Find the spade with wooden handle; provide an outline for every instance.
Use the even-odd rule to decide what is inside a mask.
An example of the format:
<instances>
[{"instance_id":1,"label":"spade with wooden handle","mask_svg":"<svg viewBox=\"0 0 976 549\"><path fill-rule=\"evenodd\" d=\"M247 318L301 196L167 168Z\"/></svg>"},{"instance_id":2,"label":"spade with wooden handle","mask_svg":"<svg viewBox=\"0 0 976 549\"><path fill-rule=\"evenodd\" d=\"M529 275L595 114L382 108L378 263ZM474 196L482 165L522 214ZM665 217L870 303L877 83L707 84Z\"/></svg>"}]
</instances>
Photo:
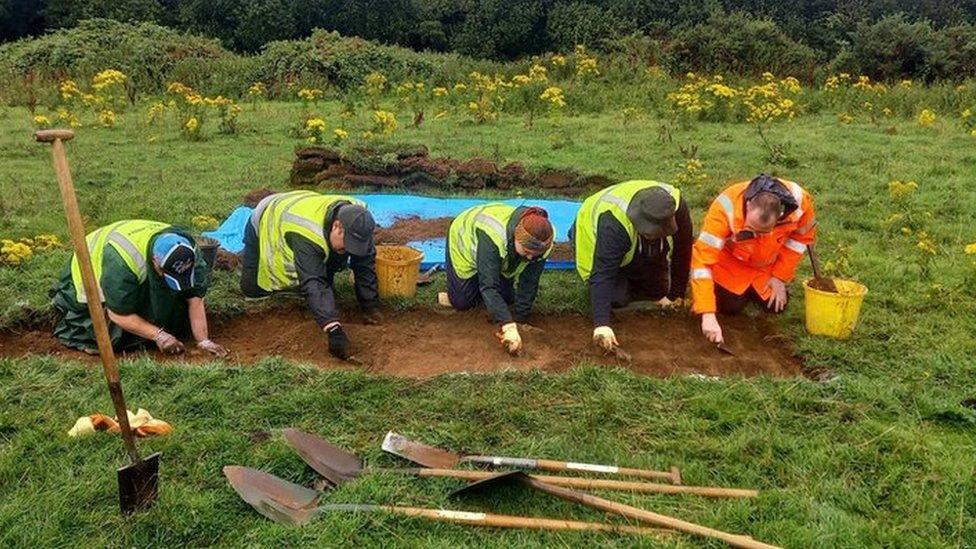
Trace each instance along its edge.
<instances>
[{"instance_id":1,"label":"spade with wooden handle","mask_svg":"<svg viewBox=\"0 0 976 549\"><path fill-rule=\"evenodd\" d=\"M680 471L677 467L672 467L670 471L659 471L595 464L568 462L544 459L501 457L503 456L461 455L411 440L391 430L386 436L382 445L383 450L426 467L443 468L451 468L460 463L472 463L497 467L507 467L565 472L580 472L599 473L657 479L665 479L679 486L682 482Z\"/></svg>"},{"instance_id":2,"label":"spade with wooden handle","mask_svg":"<svg viewBox=\"0 0 976 549\"><path fill-rule=\"evenodd\" d=\"M278 523L296 526L304 525L321 516L341 512L385 513L423 518L434 521L474 526L535 529L559 531L596 531L658 536L671 534L659 529L643 527L545 518L504 515L476 512L383 505L359 504L325 504L321 502L322 493L287 481L260 470L238 466L225 466L223 472L239 496L261 514Z\"/></svg>"},{"instance_id":3,"label":"spade with wooden handle","mask_svg":"<svg viewBox=\"0 0 976 549\"><path fill-rule=\"evenodd\" d=\"M105 313L100 299L90 299L101 294L92 266L83 224L72 181L64 146L64 142L74 138L72 130L55 129L35 132L37 142L51 143L54 168L57 176L71 239L80 269L89 311L103 368L126 450L131 460L130 464L117 470L121 511L126 514L151 505L157 498L159 453L155 453L145 459L141 459L135 443L135 437L130 425L115 357L110 340Z\"/></svg>"}]
</instances>

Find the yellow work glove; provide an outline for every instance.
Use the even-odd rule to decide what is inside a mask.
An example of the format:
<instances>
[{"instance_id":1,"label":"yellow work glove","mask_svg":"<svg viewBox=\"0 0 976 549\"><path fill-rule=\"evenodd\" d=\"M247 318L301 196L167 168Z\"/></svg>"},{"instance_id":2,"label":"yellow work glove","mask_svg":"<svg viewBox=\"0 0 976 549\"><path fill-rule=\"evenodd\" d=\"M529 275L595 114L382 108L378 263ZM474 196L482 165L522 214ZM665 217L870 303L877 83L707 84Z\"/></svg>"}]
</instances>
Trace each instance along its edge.
<instances>
[{"instance_id":1,"label":"yellow work glove","mask_svg":"<svg viewBox=\"0 0 976 549\"><path fill-rule=\"evenodd\" d=\"M497 336L502 344L510 354L515 355L519 354L521 352L523 344L516 323L512 322L506 324L501 327L501 332Z\"/></svg>"},{"instance_id":2,"label":"yellow work glove","mask_svg":"<svg viewBox=\"0 0 976 549\"><path fill-rule=\"evenodd\" d=\"M612 329L608 326L599 326L594 329L593 334L593 342L607 352L612 352L619 344Z\"/></svg>"}]
</instances>

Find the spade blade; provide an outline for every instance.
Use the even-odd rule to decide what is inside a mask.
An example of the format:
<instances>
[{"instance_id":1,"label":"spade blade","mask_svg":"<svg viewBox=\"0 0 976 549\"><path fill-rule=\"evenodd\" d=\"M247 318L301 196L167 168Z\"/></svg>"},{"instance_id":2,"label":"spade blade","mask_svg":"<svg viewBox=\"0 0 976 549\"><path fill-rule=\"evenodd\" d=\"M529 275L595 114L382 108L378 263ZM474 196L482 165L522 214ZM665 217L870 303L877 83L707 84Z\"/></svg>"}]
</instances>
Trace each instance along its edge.
<instances>
[{"instance_id":1,"label":"spade blade","mask_svg":"<svg viewBox=\"0 0 976 549\"><path fill-rule=\"evenodd\" d=\"M134 462L117 470L117 474L121 511L125 514L130 514L137 510L150 507L157 498L158 490L158 475L160 454L157 452L142 460Z\"/></svg>"},{"instance_id":2,"label":"spade blade","mask_svg":"<svg viewBox=\"0 0 976 549\"><path fill-rule=\"evenodd\" d=\"M391 430L386 436L382 444L382 449L387 452L404 458L425 467L446 469L453 468L461 459L460 455L438 448L413 441Z\"/></svg>"},{"instance_id":3,"label":"spade blade","mask_svg":"<svg viewBox=\"0 0 976 549\"><path fill-rule=\"evenodd\" d=\"M239 466L224 466L223 473L239 496L261 514L276 522L287 524L304 524L314 516L320 496L319 492L285 480L260 470Z\"/></svg>"},{"instance_id":4,"label":"spade blade","mask_svg":"<svg viewBox=\"0 0 976 549\"><path fill-rule=\"evenodd\" d=\"M362 462L359 457L336 446L324 439L296 429L286 428L283 432L286 441L300 456L308 465L334 485L340 485L359 476L362 470Z\"/></svg>"},{"instance_id":5,"label":"spade blade","mask_svg":"<svg viewBox=\"0 0 976 549\"><path fill-rule=\"evenodd\" d=\"M530 479L529 475L521 471L512 471L493 475L487 478L469 484L450 493L450 497L479 497L497 491L510 489L513 486L524 486L527 479Z\"/></svg>"}]
</instances>

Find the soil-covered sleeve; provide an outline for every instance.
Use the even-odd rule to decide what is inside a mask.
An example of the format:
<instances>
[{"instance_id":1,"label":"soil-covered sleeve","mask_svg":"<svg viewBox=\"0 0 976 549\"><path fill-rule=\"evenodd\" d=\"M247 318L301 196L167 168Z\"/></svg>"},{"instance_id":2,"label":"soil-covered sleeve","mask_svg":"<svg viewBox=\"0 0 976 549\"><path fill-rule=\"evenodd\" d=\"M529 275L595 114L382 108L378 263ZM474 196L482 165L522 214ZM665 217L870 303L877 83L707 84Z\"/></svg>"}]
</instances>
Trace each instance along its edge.
<instances>
[{"instance_id":1,"label":"soil-covered sleeve","mask_svg":"<svg viewBox=\"0 0 976 549\"><path fill-rule=\"evenodd\" d=\"M546 261L546 257L542 257L529 262L518 278L518 283L513 306L514 319L519 322L525 322L531 313L532 308L537 295L540 281Z\"/></svg>"},{"instance_id":2,"label":"soil-covered sleeve","mask_svg":"<svg viewBox=\"0 0 976 549\"><path fill-rule=\"evenodd\" d=\"M605 326L610 324L611 310L616 280L620 273L621 263L629 250L631 243L631 239L623 225L609 212L605 212L599 216L593 266L589 281L589 287L591 310L594 326Z\"/></svg>"},{"instance_id":3,"label":"soil-covered sleeve","mask_svg":"<svg viewBox=\"0 0 976 549\"><path fill-rule=\"evenodd\" d=\"M363 311L370 311L375 309L379 306L378 286L378 282L375 265L376 259L375 252L367 256L350 256L350 267L354 275L354 284L356 297Z\"/></svg>"},{"instance_id":4,"label":"soil-covered sleeve","mask_svg":"<svg viewBox=\"0 0 976 549\"><path fill-rule=\"evenodd\" d=\"M102 263L103 267L100 283L105 300L104 304L107 309L118 315L126 315L135 314L143 309L140 303L140 288L141 284L136 274L128 266L115 248L111 246L107 246L103 253Z\"/></svg>"},{"instance_id":5,"label":"soil-covered sleeve","mask_svg":"<svg viewBox=\"0 0 976 549\"><path fill-rule=\"evenodd\" d=\"M285 238L287 243L294 253L295 267L299 280L300 286L313 317L320 327L339 319L336 307L334 293L327 274L326 257L322 249L303 236L293 233L288 233Z\"/></svg>"},{"instance_id":6,"label":"soil-covered sleeve","mask_svg":"<svg viewBox=\"0 0 976 549\"><path fill-rule=\"evenodd\" d=\"M497 247L488 235L479 229L476 231L477 242L476 268L479 281L479 288L484 302L493 322L500 324L506 324L512 322L513 318L510 312L501 292L501 283L502 259Z\"/></svg>"},{"instance_id":7,"label":"soil-covered sleeve","mask_svg":"<svg viewBox=\"0 0 976 549\"><path fill-rule=\"evenodd\" d=\"M686 202L683 197L675 214L678 229L672 239L673 243L670 271L671 278L668 299L673 300L685 298L689 277L692 248L694 241L694 236L691 215Z\"/></svg>"}]
</instances>

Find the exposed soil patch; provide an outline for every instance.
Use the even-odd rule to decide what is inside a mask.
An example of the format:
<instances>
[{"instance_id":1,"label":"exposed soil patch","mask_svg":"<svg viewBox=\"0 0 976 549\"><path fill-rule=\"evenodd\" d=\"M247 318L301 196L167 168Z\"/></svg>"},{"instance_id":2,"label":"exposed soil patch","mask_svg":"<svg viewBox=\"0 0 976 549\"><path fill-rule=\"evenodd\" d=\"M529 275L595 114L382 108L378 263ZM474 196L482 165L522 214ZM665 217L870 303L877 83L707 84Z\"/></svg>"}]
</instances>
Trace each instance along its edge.
<instances>
[{"instance_id":1,"label":"exposed soil patch","mask_svg":"<svg viewBox=\"0 0 976 549\"><path fill-rule=\"evenodd\" d=\"M561 372L583 361L612 366L619 365L644 375L659 376L702 374L709 376L763 376L786 377L803 375L802 363L793 355L789 344L762 318L735 317L723 319L724 337L737 356L722 355L701 336L697 322L692 317L629 313L619 316L613 327L624 348L634 357L630 365L602 355L590 342L592 327L589 319L581 315L551 315L537 318L534 326L521 329L526 348L524 355L513 358L502 350L483 311L459 313L418 310L387 312L383 326L365 326L357 316L346 320L345 327L361 367L330 358L325 338L304 308L290 307L239 316L213 326L211 336L231 350L231 363L251 364L274 354L298 363L309 363L324 368L366 368L373 372L397 376L422 378L449 372L491 372L505 369ZM16 334L0 332L0 356L51 355L96 363L99 358L61 347L48 330L36 329ZM157 360L195 363L209 361L210 356L191 347L187 356L174 358L152 353Z\"/></svg>"},{"instance_id":2,"label":"exposed soil patch","mask_svg":"<svg viewBox=\"0 0 976 549\"><path fill-rule=\"evenodd\" d=\"M566 169L547 169L532 171L517 163L503 165L484 158L460 159L430 156L426 147L405 145L387 149L362 148L343 155L339 151L325 147L304 147L297 150L291 173L291 184L297 186L318 186L330 189L346 189L352 187L371 187L378 190L400 187L420 191L436 188L477 190L484 189L509 189L513 187L543 188L564 196L577 196L589 190L610 184L612 180L602 175L581 173Z\"/></svg>"},{"instance_id":3,"label":"exposed soil patch","mask_svg":"<svg viewBox=\"0 0 976 549\"><path fill-rule=\"evenodd\" d=\"M396 219L389 228L377 227L374 234L375 244L396 245L404 245L410 242L442 238L446 236L453 218L449 217L443 217L428 219L423 219L417 216L409 216Z\"/></svg>"},{"instance_id":4,"label":"exposed soil patch","mask_svg":"<svg viewBox=\"0 0 976 549\"><path fill-rule=\"evenodd\" d=\"M556 242L553 247L553 251L549 259L561 261L570 261L575 259L575 250L573 244L569 242Z\"/></svg>"}]
</instances>

